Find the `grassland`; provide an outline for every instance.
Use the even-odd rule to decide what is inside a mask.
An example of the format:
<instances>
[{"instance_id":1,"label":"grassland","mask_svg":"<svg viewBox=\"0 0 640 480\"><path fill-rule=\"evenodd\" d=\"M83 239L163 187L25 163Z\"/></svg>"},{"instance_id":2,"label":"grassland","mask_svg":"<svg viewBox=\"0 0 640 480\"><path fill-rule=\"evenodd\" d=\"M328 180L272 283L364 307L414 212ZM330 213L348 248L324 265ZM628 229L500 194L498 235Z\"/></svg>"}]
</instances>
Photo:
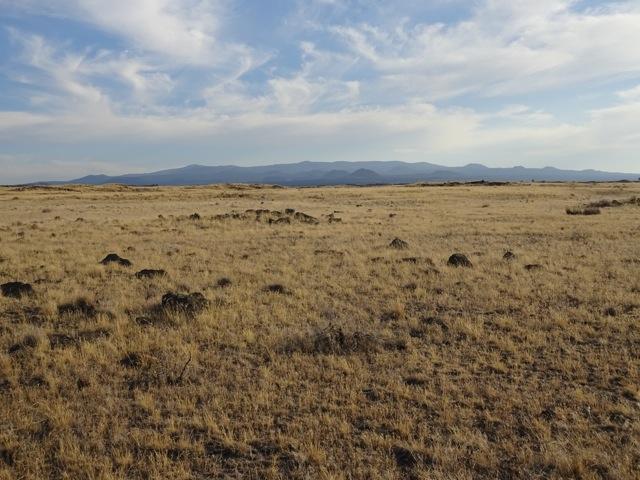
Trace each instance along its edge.
<instances>
[{"instance_id":1,"label":"grassland","mask_svg":"<svg viewBox=\"0 0 640 480\"><path fill-rule=\"evenodd\" d=\"M316 478L327 479L515 479L519 478L638 479L640 470L640 205L630 203L601 210L599 215L568 215L565 211L603 200L625 200L640 194L639 183L586 185L438 186L288 189L263 187L131 188L114 186L0 190L0 283L18 280L30 283L35 293L18 298L0 297L0 479ZM162 308L161 299L168 292L201 292L209 304L200 312ZM474 263L472 268L446 266L449 255L462 252ZM132 261L132 266L98 263L110 252ZM165 276L138 279L134 273L145 268L166 270ZM254 213L256 209L284 212L287 207L314 217L319 223L292 214ZM388 246L396 237L409 244L405 250ZM502 258L506 250L516 254L512 261Z\"/></svg>"}]
</instances>

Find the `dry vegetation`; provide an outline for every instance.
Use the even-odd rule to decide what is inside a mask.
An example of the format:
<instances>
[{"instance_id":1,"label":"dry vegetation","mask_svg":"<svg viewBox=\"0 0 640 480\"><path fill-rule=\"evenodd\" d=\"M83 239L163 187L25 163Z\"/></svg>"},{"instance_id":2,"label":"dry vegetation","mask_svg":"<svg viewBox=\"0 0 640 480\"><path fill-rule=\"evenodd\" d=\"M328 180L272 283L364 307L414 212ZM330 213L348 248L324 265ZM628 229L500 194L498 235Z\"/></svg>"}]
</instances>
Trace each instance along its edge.
<instances>
[{"instance_id":1,"label":"dry vegetation","mask_svg":"<svg viewBox=\"0 0 640 480\"><path fill-rule=\"evenodd\" d=\"M123 478L350 478L497 479L525 478L640 479L640 205L626 201L640 193L640 184L550 185L290 189L245 187L169 188L81 187L37 189L0 188L0 282L21 281L32 285L19 299L0 295L0 478ZM625 203L592 216L569 216L564 210L606 199ZM451 253L464 253L472 265L456 267L446 265ZM116 258L100 263L111 252L133 263L129 266Z\"/></svg>"}]
</instances>

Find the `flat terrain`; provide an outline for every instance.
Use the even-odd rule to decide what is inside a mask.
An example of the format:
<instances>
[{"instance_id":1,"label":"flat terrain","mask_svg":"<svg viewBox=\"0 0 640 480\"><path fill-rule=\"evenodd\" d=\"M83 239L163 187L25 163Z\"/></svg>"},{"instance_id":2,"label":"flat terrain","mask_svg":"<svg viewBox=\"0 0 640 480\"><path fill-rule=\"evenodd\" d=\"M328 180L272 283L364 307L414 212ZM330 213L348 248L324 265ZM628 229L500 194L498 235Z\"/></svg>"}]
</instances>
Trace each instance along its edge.
<instances>
[{"instance_id":1,"label":"flat terrain","mask_svg":"<svg viewBox=\"0 0 640 480\"><path fill-rule=\"evenodd\" d=\"M16 298L0 295L0 478L139 479L145 478L504 479L531 478L640 479L640 203L627 201L640 193L640 183L587 185L555 184L286 189L266 187L132 188L121 187L0 188L0 282L28 282L34 291ZM565 212L605 198L625 204L603 209L596 215L569 215ZM466 254L473 267L447 266L452 253ZM129 260L133 265L99 263L110 252ZM165 275L137 278L141 269L165 269ZM201 293L203 297L164 297L168 293ZM406 249L389 246L396 237L406 243Z\"/></svg>"}]
</instances>

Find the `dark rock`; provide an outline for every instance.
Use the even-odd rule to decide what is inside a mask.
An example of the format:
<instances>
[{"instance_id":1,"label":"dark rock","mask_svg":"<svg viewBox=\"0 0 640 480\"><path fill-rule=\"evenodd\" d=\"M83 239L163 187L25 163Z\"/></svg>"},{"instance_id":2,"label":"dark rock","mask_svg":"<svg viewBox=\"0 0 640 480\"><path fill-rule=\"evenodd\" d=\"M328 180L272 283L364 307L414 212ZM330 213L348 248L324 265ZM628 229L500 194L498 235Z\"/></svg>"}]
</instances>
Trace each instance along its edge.
<instances>
[{"instance_id":1,"label":"dark rock","mask_svg":"<svg viewBox=\"0 0 640 480\"><path fill-rule=\"evenodd\" d=\"M603 312L605 316L610 317L614 317L617 315L617 311L612 307L608 307Z\"/></svg>"},{"instance_id":2,"label":"dark rock","mask_svg":"<svg viewBox=\"0 0 640 480\"><path fill-rule=\"evenodd\" d=\"M395 238L389 245L389 247L397 249L406 249L410 246L409 245L408 243L398 238Z\"/></svg>"},{"instance_id":3,"label":"dark rock","mask_svg":"<svg viewBox=\"0 0 640 480\"><path fill-rule=\"evenodd\" d=\"M512 252L510 251L506 251L503 256L503 260L507 261L511 261L516 259L516 255Z\"/></svg>"},{"instance_id":4,"label":"dark rock","mask_svg":"<svg viewBox=\"0 0 640 480\"><path fill-rule=\"evenodd\" d=\"M525 270L530 271L539 270L543 268L543 266L539 264L529 264L524 266Z\"/></svg>"},{"instance_id":5,"label":"dark rock","mask_svg":"<svg viewBox=\"0 0 640 480\"><path fill-rule=\"evenodd\" d=\"M132 263L127 259L125 259L114 253L110 253L102 260L99 262L103 265L106 265L112 263L116 263L122 266L123 266L127 267L132 265Z\"/></svg>"},{"instance_id":6,"label":"dark rock","mask_svg":"<svg viewBox=\"0 0 640 480\"><path fill-rule=\"evenodd\" d=\"M289 215L293 215L295 213L295 209L291 208L286 208L285 210L285 214Z\"/></svg>"},{"instance_id":7,"label":"dark rock","mask_svg":"<svg viewBox=\"0 0 640 480\"><path fill-rule=\"evenodd\" d=\"M199 292L184 294L169 292L162 296L162 307L165 309L194 315L205 309L209 304L208 300Z\"/></svg>"},{"instance_id":8,"label":"dark rock","mask_svg":"<svg viewBox=\"0 0 640 480\"><path fill-rule=\"evenodd\" d=\"M225 288L231 286L232 282L229 278L223 277L219 279L218 278L217 285L220 288Z\"/></svg>"},{"instance_id":9,"label":"dark rock","mask_svg":"<svg viewBox=\"0 0 640 480\"><path fill-rule=\"evenodd\" d=\"M200 220L201 218L201 217L198 213L194 213L189 216L190 221L191 220Z\"/></svg>"},{"instance_id":10,"label":"dark rock","mask_svg":"<svg viewBox=\"0 0 640 480\"><path fill-rule=\"evenodd\" d=\"M454 254L450 256L447 263L449 266L460 267L465 267L469 268L474 266L469 259L463 254L458 253L454 253Z\"/></svg>"},{"instance_id":11,"label":"dark rock","mask_svg":"<svg viewBox=\"0 0 640 480\"><path fill-rule=\"evenodd\" d=\"M33 289L31 285L26 283L16 281L14 282L10 282L0 285L1 290L3 295L7 297L17 298L21 298L23 296L30 295L34 293Z\"/></svg>"},{"instance_id":12,"label":"dark rock","mask_svg":"<svg viewBox=\"0 0 640 480\"><path fill-rule=\"evenodd\" d=\"M160 276L164 276L166 275L166 271L162 269L143 269L135 274L136 277L140 279L145 278L151 278Z\"/></svg>"}]
</instances>

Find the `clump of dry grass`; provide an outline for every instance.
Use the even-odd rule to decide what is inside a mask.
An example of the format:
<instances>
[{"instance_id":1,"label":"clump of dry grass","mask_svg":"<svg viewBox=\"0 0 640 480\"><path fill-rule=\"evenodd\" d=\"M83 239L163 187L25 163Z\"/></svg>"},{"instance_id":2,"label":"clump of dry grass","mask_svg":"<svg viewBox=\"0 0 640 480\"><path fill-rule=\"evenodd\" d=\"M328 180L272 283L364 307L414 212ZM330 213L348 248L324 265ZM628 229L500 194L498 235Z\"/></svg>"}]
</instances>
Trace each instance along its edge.
<instances>
[{"instance_id":1,"label":"clump of dry grass","mask_svg":"<svg viewBox=\"0 0 640 480\"><path fill-rule=\"evenodd\" d=\"M640 364L636 350L640 340L640 253L637 246L638 184L525 185L287 189L240 185L180 188L108 186L0 189L0 284L17 281L32 285L32 291L17 298L0 295L0 478L274 478L461 478L635 479L640 465ZM561 209L578 198L584 208L612 208L585 221L569 221ZM109 252L118 252L137 268L98 263ZM448 268L448 258L464 251L474 268ZM401 239L400 248L389 248L393 238ZM611 199L592 207L590 199Z\"/></svg>"},{"instance_id":2,"label":"clump of dry grass","mask_svg":"<svg viewBox=\"0 0 640 480\"><path fill-rule=\"evenodd\" d=\"M601 213L601 211L599 207L589 206L588 207L582 208L567 208L565 212L569 215L597 215Z\"/></svg>"}]
</instances>

